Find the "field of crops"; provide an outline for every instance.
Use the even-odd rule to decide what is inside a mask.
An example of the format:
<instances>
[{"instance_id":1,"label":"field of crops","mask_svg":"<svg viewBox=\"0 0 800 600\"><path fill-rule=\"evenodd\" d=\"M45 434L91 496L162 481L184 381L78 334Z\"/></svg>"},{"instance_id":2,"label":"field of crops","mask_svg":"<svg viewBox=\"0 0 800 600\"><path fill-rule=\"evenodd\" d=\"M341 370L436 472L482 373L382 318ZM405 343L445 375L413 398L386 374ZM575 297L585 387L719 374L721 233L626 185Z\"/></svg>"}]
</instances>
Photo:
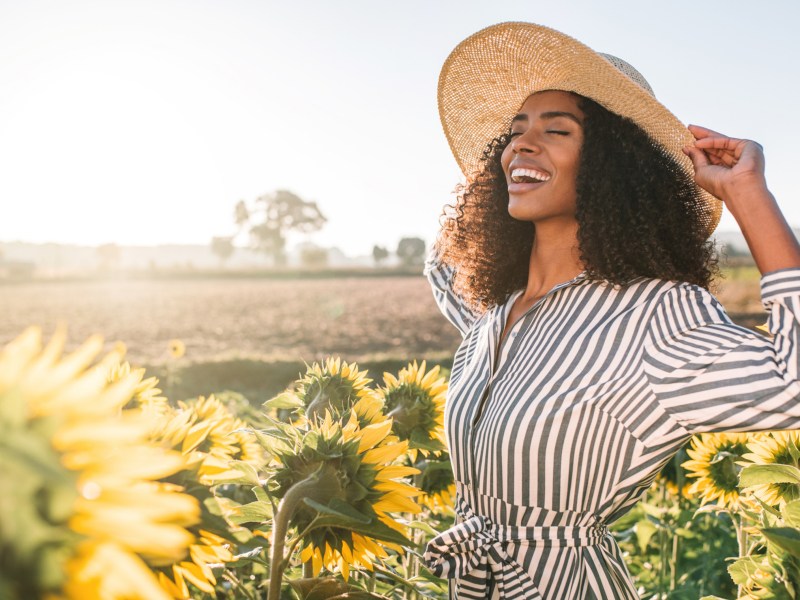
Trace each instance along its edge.
<instances>
[{"instance_id":1,"label":"field of crops","mask_svg":"<svg viewBox=\"0 0 800 600\"><path fill-rule=\"evenodd\" d=\"M103 335L109 349L117 339L127 346L126 360L158 377L170 398L178 399L225 390L240 392L257 404L281 390L311 363L332 355L360 363L379 379L384 370L394 371L413 359L434 361L447 367L460 339L458 332L444 319L435 304L427 281L419 275L408 276L284 279L234 277L167 279L57 281L22 282L0 285L0 344L5 344L30 324L40 325L47 338L60 320L68 325L68 348L73 348L95 332ZM749 327L763 323L766 317L760 306L757 273L735 271L724 281L717 294L736 322ZM170 360L170 340L181 340L187 351L179 361Z\"/></svg>"},{"instance_id":2,"label":"field of crops","mask_svg":"<svg viewBox=\"0 0 800 600\"><path fill-rule=\"evenodd\" d=\"M41 325L47 335L60 319L68 324L70 341L74 346L94 332L101 333L109 343L119 339L127 345L129 360L140 365L163 362L171 338L184 341L187 361L202 362L242 357L264 360L316 360L332 353L352 361L388 355L409 358L450 353L456 349L460 335L438 312L427 281L421 276L284 280L262 279L208 279L109 281L31 282L0 286L0 345L12 340L27 324Z\"/></svg>"},{"instance_id":3,"label":"field of crops","mask_svg":"<svg viewBox=\"0 0 800 600\"><path fill-rule=\"evenodd\" d=\"M458 345L458 332L439 314L426 279L419 277L362 277L282 280L254 278L147 280L43 281L0 285L0 345L12 340L26 325L37 324L48 334L60 319L68 325L70 343L74 346L93 333L101 333L109 343L121 339L128 348L128 359L137 364L157 364L165 360L170 339L181 339L186 346L186 359L191 362L204 362L244 357L261 360L315 360L333 353L349 360L388 357L409 358L450 355ZM764 321L759 302L757 280L736 275L723 283L718 296L737 322L750 326Z\"/></svg>"}]
</instances>

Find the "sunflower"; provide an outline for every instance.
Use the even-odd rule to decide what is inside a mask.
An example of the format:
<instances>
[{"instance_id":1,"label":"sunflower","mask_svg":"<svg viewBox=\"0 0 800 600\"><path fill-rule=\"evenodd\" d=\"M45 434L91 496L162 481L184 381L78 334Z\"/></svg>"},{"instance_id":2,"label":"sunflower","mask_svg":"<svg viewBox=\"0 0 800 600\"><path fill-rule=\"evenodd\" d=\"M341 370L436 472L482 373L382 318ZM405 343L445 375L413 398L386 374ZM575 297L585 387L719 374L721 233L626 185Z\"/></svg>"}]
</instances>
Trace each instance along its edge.
<instances>
[{"instance_id":1,"label":"sunflower","mask_svg":"<svg viewBox=\"0 0 800 600\"><path fill-rule=\"evenodd\" d=\"M199 509L196 499L158 481L183 468L186 460L177 452L166 450L148 440L153 421L140 411L123 410L136 391L141 379L130 372L109 384L108 373L122 358L118 351L93 364L102 347L102 339L95 335L70 355L62 357L66 334L60 327L42 350L40 329L30 327L0 352L0 488L4 489L0 502L0 547L5 557L0 566L0 580L13 582L10 594L28 598L54 593L70 599L168 599L149 566L181 560L194 537L186 528L197 521Z\"/></svg>"},{"instance_id":2,"label":"sunflower","mask_svg":"<svg viewBox=\"0 0 800 600\"><path fill-rule=\"evenodd\" d=\"M139 409L144 413L159 417L164 416L168 410L168 399L161 395L161 389L157 388L158 379L154 377L144 378L146 370L142 368L132 369L128 361L113 366L108 375L108 382L113 383L129 376L135 377L138 382L131 399L123 408L128 409Z\"/></svg>"},{"instance_id":3,"label":"sunflower","mask_svg":"<svg viewBox=\"0 0 800 600\"><path fill-rule=\"evenodd\" d=\"M373 422L382 409L382 402L367 385L373 380L366 378L367 371L359 371L357 363L348 363L338 358L329 357L322 363L314 363L308 367L305 375L294 383L294 390L288 390L264 403L265 408L290 412L282 415L297 426L304 427L309 420L319 420L328 411L346 421L351 410L355 411L362 426Z\"/></svg>"},{"instance_id":4,"label":"sunflower","mask_svg":"<svg viewBox=\"0 0 800 600\"><path fill-rule=\"evenodd\" d=\"M408 440L412 460L416 461L418 452L426 456L430 452L440 452L446 449L446 442L443 424L443 416L447 383L439 374L440 366L436 366L426 373L426 361L418 365L415 361L400 371L397 377L389 373L384 373L384 387L379 390L379 394L383 401L385 414L394 420L393 431L401 440Z\"/></svg>"},{"instance_id":5,"label":"sunflower","mask_svg":"<svg viewBox=\"0 0 800 600\"><path fill-rule=\"evenodd\" d=\"M173 339L169 341L169 354L172 359L179 359L185 355L186 349L185 344L179 339Z\"/></svg>"},{"instance_id":6,"label":"sunflower","mask_svg":"<svg viewBox=\"0 0 800 600\"><path fill-rule=\"evenodd\" d=\"M178 600L183 600L191 597L187 583L190 582L200 590L211 595L215 595L216 580L210 566L232 561L234 557L230 549L231 544L225 538L199 528L197 540L189 546L190 560L173 564L170 569L158 573L160 585L174 598Z\"/></svg>"},{"instance_id":7,"label":"sunflower","mask_svg":"<svg viewBox=\"0 0 800 600\"><path fill-rule=\"evenodd\" d=\"M161 584L175 599L189 598L187 581L207 594L213 594L217 582L210 565L233 561L231 549L233 543L226 538L232 535L233 527L228 528L211 511L208 504L216 501L211 488L217 484L241 477L242 473L231 466L233 461L242 461L257 469L264 463L262 448L247 434L242 431L247 425L232 414L213 395L179 403L179 408L173 410L153 434L153 438L166 446L181 452L186 457L187 465L183 471L170 478L171 482L184 486L197 496L202 508L200 523L191 529L197 540L189 548L189 559L169 565L158 574Z\"/></svg>"},{"instance_id":8,"label":"sunflower","mask_svg":"<svg viewBox=\"0 0 800 600\"><path fill-rule=\"evenodd\" d=\"M741 468L737 463L747 451L748 435L739 433L713 433L695 435L687 452L691 459L681 464L688 471L687 476L698 479L690 486L689 495L700 496L702 505L716 500L721 507L736 508L739 498L738 479Z\"/></svg>"},{"instance_id":9,"label":"sunflower","mask_svg":"<svg viewBox=\"0 0 800 600\"><path fill-rule=\"evenodd\" d=\"M431 454L427 457L419 459L414 465L421 473L415 477L415 483L419 486L423 493L418 500L419 503L429 508L432 513L453 515L454 498L456 493L455 482L452 466L449 455L445 452Z\"/></svg>"},{"instance_id":10,"label":"sunflower","mask_svg":"<svg viewBox=\"0 0 800 600\"><path fill-rule=\"evenodd\" d=\"M780 464L800 467L800 431L775 431L756 436L752 436L747 445L750 451L742 456L741 467L750 464ZM790 483L755 485L752 490L755 496L770 506L782 505L791 500L800 499L800 486Z\"/></svg>"},{"instance_id":11,"label":"sunflower","mask_svg":"<svg viewBox=\"0 0 800 600\"><path fill-rule=\"evenodd\" d=\"M659 488L659 486L663 486L669 494L679 497L690 498L691 482L686 481L685 471L681 467L681 463L688 459L687 448L689 444L686 444L670 459L667 462L658 473L652 485L653 488Z\"/></svg>"},{"instance_id":12,"label":"sunflower","mask_svg":"<svg viewBox=\"0 0 800 600\"><path fill-rule=\"evenodd\" d=\"M386 547L402 553L402 544L409 543L405 536L406 528L390 516L390 512L418 513L422 509L413 499L421 493L416 487L398 479L420 472L415 468L393 463L405 455L408 449L408 443L390 438L391 421L384 420L362 427L353 411L345 424L335 420L328 411L322 420L310 424L306 431L276 422L284 438L293 440L278 451L280 463L271 480L274 496L285 500L290 496L296 504L289 509L291 526L302 532L313 526L304 536L300 557L303 562L311 561L314 575L318 575L322 567L332 570L338 567L344 578L348 579L350 566L362 566L371 570L373 564L388 556ZM324 526L316 527L311 525L319 515L339 517L328 520Z\"/></svg>"},{"instance_id":13,"label":"sunflower","mask_svg":"<svg viewBox=\"0 0 800 600\"><path fill-rule=\"evenodd\" d=\"M153 438L166 446L181 452L186 457L188 467L195 470L198 484L208 486L221 482L227 477L239 477L241 473L231 469L230 462L236 460L244 461L257 467L263 464L263 451L256 441L244 431L247 425L229 412L221 402L212 395L207 398L201 397L189 402L180 402L179 407L167 415L153 433Z\"/></svg>"}]
</instances>

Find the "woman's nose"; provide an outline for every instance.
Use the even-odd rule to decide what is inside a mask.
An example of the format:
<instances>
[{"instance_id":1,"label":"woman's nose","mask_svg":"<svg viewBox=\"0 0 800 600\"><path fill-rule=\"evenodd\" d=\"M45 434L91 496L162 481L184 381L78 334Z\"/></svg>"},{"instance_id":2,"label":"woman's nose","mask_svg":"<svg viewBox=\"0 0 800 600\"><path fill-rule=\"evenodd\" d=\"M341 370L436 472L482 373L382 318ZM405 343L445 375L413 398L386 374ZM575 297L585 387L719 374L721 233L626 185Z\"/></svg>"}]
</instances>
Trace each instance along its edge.
<instances>
[{"instance_id":1,"label":"woman's nose","mask_svg":"<svg viewBox=\"0 0 800 600\"><path fill-rule=\"evenodd\" d=\"M516 137L511 143L511 148L515 153L526 152L538 152L540 148L536 140L533 140L528 134L523 134Z\"/></svg>"}]
</instances>

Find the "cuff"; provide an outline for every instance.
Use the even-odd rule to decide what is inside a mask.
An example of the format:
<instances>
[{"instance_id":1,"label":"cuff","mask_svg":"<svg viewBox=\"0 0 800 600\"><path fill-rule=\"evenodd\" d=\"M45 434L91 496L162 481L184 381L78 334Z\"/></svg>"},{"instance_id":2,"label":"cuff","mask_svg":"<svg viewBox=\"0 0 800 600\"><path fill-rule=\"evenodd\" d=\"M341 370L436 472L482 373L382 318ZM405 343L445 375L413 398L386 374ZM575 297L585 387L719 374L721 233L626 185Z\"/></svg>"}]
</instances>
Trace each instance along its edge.
<instances>
[{"instance_id":1,"label":"cuff","mask_svg":"<svg viewBox=\"0 0 800 600\"><path fill-rule=\"evenodd\" d=\"M800 296L800 267L791 267L770 272L763 275L760 279L762 303L767 310L770 304L779 298L787 296Z\"/></svg>"}]
</instances>

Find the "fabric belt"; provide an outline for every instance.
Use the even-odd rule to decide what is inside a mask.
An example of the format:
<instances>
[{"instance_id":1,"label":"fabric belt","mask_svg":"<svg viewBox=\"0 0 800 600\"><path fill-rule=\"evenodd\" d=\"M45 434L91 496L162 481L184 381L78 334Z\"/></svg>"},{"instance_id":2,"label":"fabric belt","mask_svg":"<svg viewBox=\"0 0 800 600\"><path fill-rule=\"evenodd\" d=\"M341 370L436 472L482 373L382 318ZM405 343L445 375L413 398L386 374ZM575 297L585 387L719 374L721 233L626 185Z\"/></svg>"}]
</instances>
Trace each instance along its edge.
<instances>
[{"instance_id":1,"label":"fabric belt","mask_svg":"<svg viewBox=\"0 0 800 600\"><path fill-rule=\"evenodd\" d=\"M446 578L469 578L459 588L459 599L482 600L488 599L490 574L494 579L503 600L541 600L541 596L527 571L506 553L503 543L514 542L548 546L588 546L600 544L607 532L607 527L597 515L594 526L510 526L496 524L484 516L475 515L470 509L466 519L438 535L428 543L424 556L427 566L436 576ZM468 508L464 502L459 508Z\"/></svg>"}]
</instances>

